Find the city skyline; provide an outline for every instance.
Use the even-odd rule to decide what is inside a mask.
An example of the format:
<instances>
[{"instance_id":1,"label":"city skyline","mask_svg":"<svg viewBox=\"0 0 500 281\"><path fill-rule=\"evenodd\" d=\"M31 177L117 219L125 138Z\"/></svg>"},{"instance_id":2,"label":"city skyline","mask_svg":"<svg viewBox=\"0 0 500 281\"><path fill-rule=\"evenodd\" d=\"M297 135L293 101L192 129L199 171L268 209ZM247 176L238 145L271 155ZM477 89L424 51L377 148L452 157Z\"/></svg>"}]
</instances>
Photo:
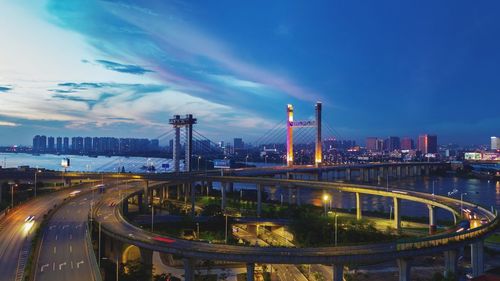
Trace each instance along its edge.
<instances>
[{"instance_id":1,"label":"city skyline","mask_svg":"<svg viewBox=\"0 0 500 281\"><path fill-rule=\"evenodd\" d=\"M0 145L29 144L33 134L76 136L83 133L119 137L143 136L152 139L169 129L168 120L172 115L192 113L199 120L198 129L212 140L229 140L239 135L250 143L285 118L286 103L294 104L297 119L312 119L314 101L321 100L324 105L324 120L336 129L338 139L352 139L362 144L366 136L416 136L428 132L439 136L440 143L484 144L500 131L498 83L494 73L498 73L500 39L494 36L500 27L500 21L491 7L458 2L451 11L446 4L422 3L418 6L400 3L366 4L319 2L315 5L288 2L218 3L161 3L154 1L77 2L43 1L26 3L1 2L0 37L7 38L0 48Z\"/></svg>"}]
</instances>

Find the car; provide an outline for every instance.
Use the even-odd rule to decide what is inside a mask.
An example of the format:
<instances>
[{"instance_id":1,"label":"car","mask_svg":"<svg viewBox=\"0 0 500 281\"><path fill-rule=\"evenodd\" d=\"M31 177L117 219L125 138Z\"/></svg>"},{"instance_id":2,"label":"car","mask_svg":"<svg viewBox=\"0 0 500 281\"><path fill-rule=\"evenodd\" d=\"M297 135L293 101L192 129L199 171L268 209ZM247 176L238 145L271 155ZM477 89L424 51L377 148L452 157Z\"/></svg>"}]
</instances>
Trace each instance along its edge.
<instances>
[{"instance_id":1,"label":"car","mask_svg":"<svg viewBox=\"0 0 500 281\"><path fill-rule=\"evenodd\" d=\"M26 217L25 222L27 223L34 222L35 218L35 216L33 215L29 215L31 216Z\"/></svg>"}]
</instances>

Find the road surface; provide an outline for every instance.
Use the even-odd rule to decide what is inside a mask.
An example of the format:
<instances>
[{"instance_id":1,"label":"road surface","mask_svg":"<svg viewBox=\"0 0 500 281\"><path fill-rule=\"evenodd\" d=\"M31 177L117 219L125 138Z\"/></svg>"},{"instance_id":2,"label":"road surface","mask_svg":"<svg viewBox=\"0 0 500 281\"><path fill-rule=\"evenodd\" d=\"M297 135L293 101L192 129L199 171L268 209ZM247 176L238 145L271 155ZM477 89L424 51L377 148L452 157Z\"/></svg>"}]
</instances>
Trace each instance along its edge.
<instances>
[{"instance_id":1,"label":"road surface","mask_svg":"<svg viewBox=\"0 0 500 281\"><path fill-rule=\"evenodd\" d=\"M87 228L86 223L90 209L93 196L98 197L97 192L94 195L90 193L75 198L71 200L58 210L52 217L48 223L46 228L43 232L41 248L37 260L35 267L35 280L40 281L89 281L96 280L94 272L99 269L91 268L91 255L94 255L87 246L86 241Z\"/></svg>"},{"instance_id":2,"label":"road surface","mask_svg":"<svg viewBox=\"0 0 500 281\"><path fill-rule=\"evenodd\" d=\"M2 281L6 281L21 280L33 237L35 230L38 226L41 219L54 204L60 204L64 198L68 197L70 192L76 189L70 188L64 190L40 196L19 206L0 221L0 275ZM34 223L25 223L25 219L30 215L34 215L35 219Z\"/></svg>"}]
</instances>

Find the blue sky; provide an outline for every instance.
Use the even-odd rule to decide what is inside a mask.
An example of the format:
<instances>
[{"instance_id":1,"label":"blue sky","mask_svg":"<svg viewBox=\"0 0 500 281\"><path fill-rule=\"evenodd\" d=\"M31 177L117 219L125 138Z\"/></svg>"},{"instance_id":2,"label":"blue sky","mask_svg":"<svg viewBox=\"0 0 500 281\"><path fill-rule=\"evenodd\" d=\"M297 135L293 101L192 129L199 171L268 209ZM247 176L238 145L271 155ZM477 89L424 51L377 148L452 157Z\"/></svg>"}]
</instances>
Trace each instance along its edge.
<instances>
[{"instance_id":1,"label":"blue sky","mask_svg":"<svg viewBox=\"0 0 500 281\"><path fill-rule=\"evenodd\" d=\"M199 120L198 130L213 140L226 140L239 135L248 141L258 138L284 118L286 103L294 103L298 120L312 118L315 100L322 101L325 109L324 120L338 132L337 138L363 140L367 136L438 134L440 143L487 143L490 135L500 135L500 23L498 2L435 1L256 1L0 1L0 144L29 143L34 134L59 135L155 137L168 130L167 120L174 114L193 113Z\"/></svg>"}]
</instances>

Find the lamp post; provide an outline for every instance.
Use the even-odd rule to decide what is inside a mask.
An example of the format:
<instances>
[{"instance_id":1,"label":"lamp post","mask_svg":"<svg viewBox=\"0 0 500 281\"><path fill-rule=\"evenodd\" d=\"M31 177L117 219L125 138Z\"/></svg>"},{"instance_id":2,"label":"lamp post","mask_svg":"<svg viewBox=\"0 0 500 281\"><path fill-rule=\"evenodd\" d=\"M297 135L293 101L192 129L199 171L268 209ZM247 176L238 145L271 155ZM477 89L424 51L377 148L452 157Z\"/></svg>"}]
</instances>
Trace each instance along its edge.
<instances>
[{"instance_id":1,"label":"lamp post","mask_svg":"<svg viewBox=\"0 0 500 281\"><path fill-rule=\"evenodd\" d=\"M466 191L465 193L461 193L460 198L461 213L462 215L463 209L463 195L467 195Z\"/></svg>"},{"instance_id":2,"label":"lamp post","mask_svg":"<svg viewBox=\"0 0 500 281\"><path fill-rule=\"evenodd\" d=\"M14 187L18 185L14 183L9 183L11 187L11 208L15 207L14 206Z\"/></svg>"},{"instance_id":3,"label":"lamp post","mask_svg":"<svg viewBox=\"0 0 500 281\"><path fill-rule=\"evenodd\" d=\"M432 183L432 196L436 195L435 194L435 180L433 180Z\"/></svg>"},{"instance_id":4,"label":"lamp post","mask_svg":"<svg viewBox=\"0 0 500 281\"><path fill-rule=\"evenodd\" d=\"M266 153L265 158L265 163L267 166L267 161L268 155Z\"/></svg>"},{"instance_id":5,"label":"lamp post","mask_svg":"<svg viewBox=\"0 0 500 281\"><path fill-rule=\"evenodd\" d=\"M35 172L34 179L34 197L38 196L37 195L37 174L41 172L42 171L37 169Z\"/></svg>"},{"instance_id":6,"label":"lamp post","mask_svg":"<svg viewBox=\"0 0 500 281\"><path fill-rule=\"evenodd\" d=\"M326 217L327 215L327 204L330 198L328 194L325 193L323 196L324 209L324 213Z\"/></svg>"},{"instance_id":7,"label":"lamp post","mask_svg":"<svg viewBox=\"0 0 500 281\"><path fill-rule=\"evenodd\" d=\"M199 240L200 239L200 235L199 224L197 221L196 225L197 229L197 239Z\"/></svg>"},{"instance_id":8,"label":"lamp post","mask_svg":"<svg viewBox=\"0 0 500 281\"><path fill-rule=\"evenodd\" d=\"M197 167L198 167L197 169L199 172L200 168L200 162L201 156L198 156L197 163Z\"/></svg>"},{"instance_id":9,"label":"lamp post","mask_svg":"<svg viewBox=\"0 0 500 281\"><path fill-rule=\"evenodd\" d=\"M249 155L246 155L245 160L245 168L249 167L248 166L248 161Z\"/></svg>"}]
</instances>

